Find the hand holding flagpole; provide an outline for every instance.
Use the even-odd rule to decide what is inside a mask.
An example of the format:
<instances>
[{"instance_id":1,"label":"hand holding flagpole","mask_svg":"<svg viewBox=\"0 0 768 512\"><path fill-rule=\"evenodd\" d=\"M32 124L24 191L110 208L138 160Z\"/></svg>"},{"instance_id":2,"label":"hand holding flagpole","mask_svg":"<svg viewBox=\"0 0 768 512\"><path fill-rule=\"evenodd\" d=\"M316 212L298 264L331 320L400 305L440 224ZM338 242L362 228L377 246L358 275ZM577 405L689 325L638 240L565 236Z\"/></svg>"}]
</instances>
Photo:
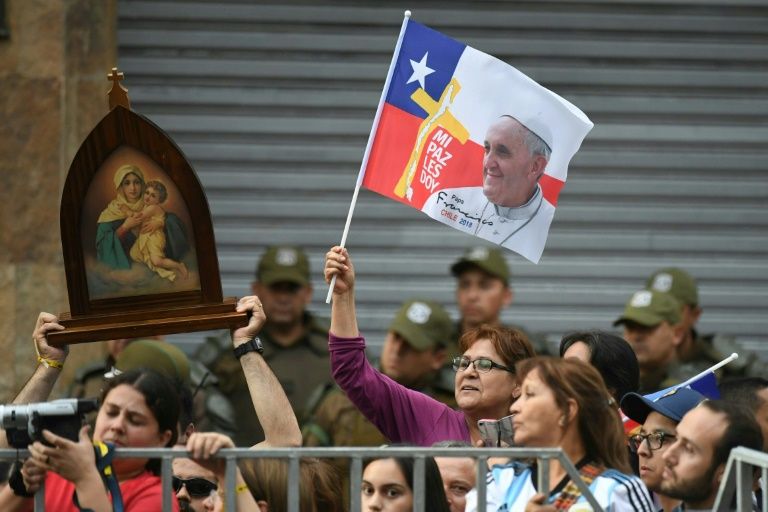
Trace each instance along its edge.
<instances>
[{"instance_id":1,"label":"hand holding flagpole","mask_svg":"<svg viewBox=\"0 0 768 512\"><path fill-rule=\"evenodd\" d=\"M365 150L347 217L340 243L340 247L345 247L347 237L358 195L363 181L371 150L376 134L381 114L389 88L390 84L399 55L401 46L407 23L411 15L411 11L406 10L392 59L375 115L368 141ZM332 294L336 280L336 276L332 277L326 299L326 305L331 302Z\"/></svg>"}]
</instances>

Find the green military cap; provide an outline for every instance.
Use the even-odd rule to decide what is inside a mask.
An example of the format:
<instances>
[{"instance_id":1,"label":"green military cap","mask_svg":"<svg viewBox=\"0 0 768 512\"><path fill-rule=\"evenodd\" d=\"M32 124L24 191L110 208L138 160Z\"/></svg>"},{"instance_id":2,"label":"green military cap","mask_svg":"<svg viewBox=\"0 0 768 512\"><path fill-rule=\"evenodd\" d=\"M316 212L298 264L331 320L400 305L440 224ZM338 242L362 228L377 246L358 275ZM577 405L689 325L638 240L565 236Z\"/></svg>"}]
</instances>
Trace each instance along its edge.
<instances>
[{"instance_id":1,"label":"green military cap","mask_svg":"<svg viewBox=\"0 0 768 512\"><path fill-rule=\"evenodd\" d=\"M674 268L670 267L657 270L650 276L645 285L646 289L672 294L679 302L685 305L694 306L698 305L698 288L695 279L687 272L679 268Z\"/></svg>"},{"instance_id":2,"label":"green military cap","mask_svg":"<svg viewBox=\"0 0 768 512\"><path fill-rule=\"evenodd\" d=\"M442 306L434 301L422 300L408 300L401 306L389 327L389 331L393 331L401 336L414 348L420 352L437 346L445 346L450 343L453 330L453 324L448 314Z\"/></svg>"},{"instance_id":3,"label":"green military cap","mask_svg":"<svg viewBox=\"0 0 768 512\"><path fill-rule=\"evenodd\" d=\"M673 295L652 290L643 290L635 292L628 302L622 315L614 322L614 326L630 321L648 327L653 327L665 321L672 325L676 325L681 319L681 304Z\"/></svg>"},{"instance_id":4,"label":"green military cap","mask_svg":"<svg viewBox=\"0 0 768 512\"><path fill-rule=\"evenodd\" d=\"M500 279L506 283L510 277L510 271L506 261L500 249L481 246L476 246L468 249L460 259L451 266L451 271L454 276L458 277L466 270L472 267L476 267L491 275Z\"/></svg>"},{"instance_id":5,"label":"green military cap","mask_svg":"<svg viewBox=\"0 0 768 512\"><path fill-rule=\"evenodd\" d=\"M309 261L303 250L294 246L272 246L267 249L258 264L256 272L256 278L259 282L268 286L280 282L285 282L294 283L300 285L306 285L310 282L309 275Z\"/></svg>"},{"instance_id":6,"label":"green military cap","mask_svg":"<svg viewBox=\"0 0 768 512\"><path fill-rule=\"evenodd\" d=\"M141 339L131 342L116 358L114 368L122 373L138 368L149 368L186 385L190 385L190 364L186 355L177 347L165 341L153 339Z\"/></svg>"}]
</instances>

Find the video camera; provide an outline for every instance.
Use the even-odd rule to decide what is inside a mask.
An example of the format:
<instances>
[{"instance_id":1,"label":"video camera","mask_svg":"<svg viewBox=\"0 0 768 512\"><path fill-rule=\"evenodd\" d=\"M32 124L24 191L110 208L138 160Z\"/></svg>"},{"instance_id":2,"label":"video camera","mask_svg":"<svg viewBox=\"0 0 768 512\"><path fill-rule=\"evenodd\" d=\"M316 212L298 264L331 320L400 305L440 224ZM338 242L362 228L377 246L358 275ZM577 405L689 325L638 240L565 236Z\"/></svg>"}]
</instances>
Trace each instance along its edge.
<instances>
[{"instance_id":1,"label":"video camera","mask_svg":"<svg viewBox=\"0 0 768 512\"><path fill-rule=\"evenodd\" d=\"M45 428L57 435L74 441L78 441L79 431L83 423L85 414L98 409L98 401L94 399L60 399L52 401L28 404L10 405L0 405L0 425L5 429L8 442L12 447L19 449L25 448L34 441L40 441L49 444L42 436L42 432Z\"/></svg>"}]
</instances>

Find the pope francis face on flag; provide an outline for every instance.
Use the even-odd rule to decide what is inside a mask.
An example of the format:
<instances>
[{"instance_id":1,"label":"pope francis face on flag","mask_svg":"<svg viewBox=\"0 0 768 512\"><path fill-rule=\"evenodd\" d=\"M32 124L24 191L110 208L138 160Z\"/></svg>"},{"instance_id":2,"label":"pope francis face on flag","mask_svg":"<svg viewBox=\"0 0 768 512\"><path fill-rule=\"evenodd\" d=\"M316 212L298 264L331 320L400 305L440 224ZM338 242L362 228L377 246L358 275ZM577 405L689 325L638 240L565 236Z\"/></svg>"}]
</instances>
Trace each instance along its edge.
<instances>
[{"instance_id":1,"label":"pope francis face on flag","mask_svg":"<svg viewBox=\"0 0 768 512\"><path fill-rule=\"evenodd\" d=\"M527 203L535 194L538 182L544 171L551 153L550 147L538 136L527 128L513 117L505 115L491 125L487 131L484 143L483 176L483 192L488 200L498 206L507 207L518 207Z\"/></svg>"}]
</instances>

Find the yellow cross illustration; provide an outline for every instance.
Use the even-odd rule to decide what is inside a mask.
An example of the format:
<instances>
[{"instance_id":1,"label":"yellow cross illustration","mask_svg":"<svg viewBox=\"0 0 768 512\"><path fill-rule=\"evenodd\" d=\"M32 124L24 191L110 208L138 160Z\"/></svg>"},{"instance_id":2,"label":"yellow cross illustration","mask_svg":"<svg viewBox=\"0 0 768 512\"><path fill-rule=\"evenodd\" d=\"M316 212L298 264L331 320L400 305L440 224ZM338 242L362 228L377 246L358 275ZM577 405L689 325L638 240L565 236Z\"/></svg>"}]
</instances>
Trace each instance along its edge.
<instances>
[{"instance_id":1,"label":"yellow cross illustration","mask_svg":"<svg viewBox=\"0 0 768 512\"><path fill-rule=\"evenodd\" d=\"M418 164L421 160L427 136L435 127L440 126L450 133L453 137L463 144L467 141L469 134L467 130L450 112L449 108L461 88L459 83L454 77L443 91L438 102L432 99L423 88L419 88L411 95L411 99L429 114L420 125L415 143L409 160L394 190L395 195L401 198L406 196L411 201L412 193L411 184L415 175Z\"/></svg>"}]
</instances>

